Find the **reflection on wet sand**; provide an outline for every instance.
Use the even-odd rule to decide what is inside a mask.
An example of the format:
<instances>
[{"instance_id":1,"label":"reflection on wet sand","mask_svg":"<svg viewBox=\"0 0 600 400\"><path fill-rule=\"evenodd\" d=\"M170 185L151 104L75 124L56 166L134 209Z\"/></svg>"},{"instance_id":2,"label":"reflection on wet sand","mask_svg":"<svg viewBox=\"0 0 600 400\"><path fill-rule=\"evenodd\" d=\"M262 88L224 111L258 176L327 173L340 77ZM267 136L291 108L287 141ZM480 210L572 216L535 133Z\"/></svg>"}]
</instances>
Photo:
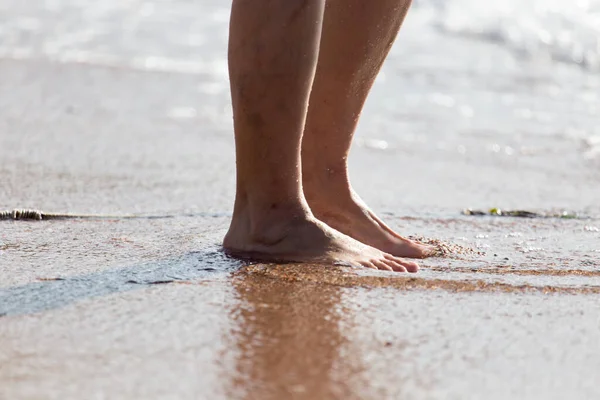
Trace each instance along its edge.
<instances>
[{"instance_id":1,"label":"reflection on wet sand","mask_svg":"<svg viewBox=\"0 0 600 400\"><path fill-rule=\"evenodd\" d=\"M453 293L471 293L596 294L600 293L599 286L557 286L502 283L484 279L444 279L438 274L434 277L418 277L407 275L359 272L344 268L294 264L278 265L257 264L243 267L233 275L233 285L237 302L232 311L235 367L231 374L230 397L249 399L340 399L368 398L397 398L396 394L417 387L428 387L421 376L418 383L402 382L403 375L381 369L381 365L387 365L398 362L406 356L406 343L402 343L402 335L391 334L392 340L364 336L364 330L375 332L382 327L364 327L354 297L348 298L348 288L382 288L395 289L386 293L443 291ZM595 275L582 270L565 270L563 275ZM516 272L508 268L491 268L493 274L510 274ZM400 320L392 319L398 327L403 327L402 319L411 314L400 313ZM529 270L532 275L543 275L546 270ZM438 273L448 271L443 267L431 268ZM376 354L381 363L375 362L368 354ZM377 385L388 372L391 379L385 377L382 386ZM468 267L454 272L473 272ZM550 269L551 276L562 276Z\"/></svg>"},{"instance_id":2,"label":"reflection on wet sand","mask_svg":"<svg viewBox=\"0 0 600 400\"><path fill-rule=\"evenodd\" d=\"M600 294L600 286L563 286L520 284L512 284L479 279L459 280L436 278L423 278L408 274L381 274L371 275L368 271L360 274L343 267L335 267L323 268L319 266L289 264L285 265L266 265L258 264L245 267L240 273L245 274L255 274L276 280L280 284L284 282L299 282L319 284L324 286L377 288L375 287L393 288L403 290L442 290L452 292L479 292L534 293L594 294ZM504 271L507 275L512 272L509 268ZM473 272L462 269L457 270L461 272ZM580 275L585 276L586 271L580 271ZM453 269L442 269L448 273ZM544 275L538 272L531 275ZM498 269L491 271L499 274ZM576 274L571 269L570 274Z\"/></svg>"},{"instance_id":3,"label":"reflection on wet sand","mask_svg":"<svg viewBox=\"0 0 600 400\"><path fill-rule=\"evenodd\" d=\"M514 267L506 266L479 268L473 268L455 267L451 268L443 267L428 267L428 270L437 272L446 273L450 272L455 273L478 273L483 274L506 275L508 274L526 276L572 276L595 277L600 276L600 270L561 269L553 269L549 268L541 269L519 269Z\"/></svg>"},{"instance_id":4,"label":"reflection on wet sand","mask_svg":"<svg viewBox=\"0 0 600 400\"><path fill-rule=\"evenodd\" d=\"M240 300L240 308L234 311L234 318L238 327L234 334L238 354L237 363L237 374L233 390L238 396L248 399L347 399L356 398L351 387L361 382L358 375L361 370L360 365L348 360L349 355L345 353L347 340L341 330L341 324L345 316L341 306L342 288L316 282L298 282L275 279L259 274L242 272L235 277L234 286Z\"/></svg>"}]
</instances>

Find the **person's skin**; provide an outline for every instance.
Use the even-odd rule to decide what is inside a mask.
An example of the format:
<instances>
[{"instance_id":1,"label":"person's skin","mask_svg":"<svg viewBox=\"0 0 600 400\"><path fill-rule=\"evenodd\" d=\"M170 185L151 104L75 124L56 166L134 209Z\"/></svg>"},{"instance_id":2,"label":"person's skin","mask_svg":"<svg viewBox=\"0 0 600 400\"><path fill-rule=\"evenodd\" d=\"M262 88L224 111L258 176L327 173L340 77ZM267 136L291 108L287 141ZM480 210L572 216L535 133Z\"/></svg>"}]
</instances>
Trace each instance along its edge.
<instances>
[{"instance_id":1,"label":"person's skin","mask_svg":"<svg viewBox=\"0 0 600 400\"><path fill-rule=\"evenodd\" d=\"M435 252L432 247L413 242L402 237L393 231L370 210L352 189L349 179L347 161L353 135L366 98L393 43L410 5L410 0L327 0L326 5L318 65L312 89L302 147L303 184L304 192L310 207L316 217L330 226L364 243L396 256L422 258Z\"/></svg>"},{"instance_id":2,"label":"person's skin","mask_svg":"<svg viewBox=\"0 0 600 400\"><path fill-rule=\"evenodd\" d=\"M417 264L365 244L334 229L317 218L310 209L303 190L301 148L311 89L315 90L316 102L326 102L330 95L322 93L323 89L313 87L319 52L326 0L234 0L230 22L229 65L236 145L237 178L236 195L232 222L222 245L230 255L263 261L288 262L342 263L386 270L417 272ZM357 44L368 42L382 36L387 44L368 46L370 51L362 51L362 60L349 59L344 71L348 76L346 82L357 87L354 91L337 85L339 96L355 93L356 99L347 103L354 110L348 114L332 107L342 119L337 130L327 130L334 122L322 116L317 104L311 110L304 151L307 162L305 167L307 191L312 205L320 216L346 233L359 239L368 236L361 228L370 227L359 219L358 230L340 222L328 197L315 195L321 183L320 174L323 166L314 162L319 156L340 166L340 177L347 176L345 161L357 118L367 93L397 31L408 6L408 1L398 0L395 19L386 14L381 21L366 16L361 26L367 36L358 38ZM336 35L342 42L355 36L330 31L337 12L345 12L346 17L354 13L343 10L344 0L328 0L329 4L325 34L331 37L323 37L324 49L336 47ZM379 241L386 250L408 256L424 257L429 249L397 237L401 244ZM364 13L363 7L385 8L380 15L394 11L390 1L351 0L345 2L356 7L355 13ZM320 61L326 66L319 71L319 82L325 81L334 56L322 55ZM340 194L346 194L342 210L348 209L352 192L346 178L346 186ZM351 25L362 20L354 14L349 25L343 24L345 30L349 32L359 27ZM323 144L320 156L315 155L319 139ZM351 44L337 43L345 48Z\"/></svg>"}]
</instances>

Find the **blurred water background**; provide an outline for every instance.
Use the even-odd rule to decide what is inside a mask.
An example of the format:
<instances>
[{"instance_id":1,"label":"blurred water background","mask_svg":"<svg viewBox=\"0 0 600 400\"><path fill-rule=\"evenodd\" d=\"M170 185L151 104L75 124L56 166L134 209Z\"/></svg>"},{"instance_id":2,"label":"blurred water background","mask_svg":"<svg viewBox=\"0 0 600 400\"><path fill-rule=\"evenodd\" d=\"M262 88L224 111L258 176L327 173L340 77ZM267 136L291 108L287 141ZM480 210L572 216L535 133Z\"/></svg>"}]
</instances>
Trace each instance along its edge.
<instances>
[{"instance_id":1,"label":"blurred water background","mask_svg":"<svg viewBox=\"0 0 600 400\"><path fill-rule=\"evenodd\" d=\"M477 0L416 0L367 105L356 144L373 150L424 155L440 165L456 159L481 171L493 163L495 169L513 166L514 180L518 180L519 170L530 169L544 175L575 171L584 186L596 182L600 149L600 77L600 0L511 0L483 3ZM27 60L41 59L61 63L75 63L129 70L154 71L196 75L202 104L174 104L163 113L173 120L191 120L205 132L232 136L226 57L228 22L231 2L220 0L105 0L101 2L82 0L54 0L36 1L0 0L0 59ZM110 107L107 99L98 98L98 107ZM6 95L0 103L11 102ZM462 169L465 175L475 173ZM591 204L591 197L582 204Z\"/></svg>"}]
</instances>

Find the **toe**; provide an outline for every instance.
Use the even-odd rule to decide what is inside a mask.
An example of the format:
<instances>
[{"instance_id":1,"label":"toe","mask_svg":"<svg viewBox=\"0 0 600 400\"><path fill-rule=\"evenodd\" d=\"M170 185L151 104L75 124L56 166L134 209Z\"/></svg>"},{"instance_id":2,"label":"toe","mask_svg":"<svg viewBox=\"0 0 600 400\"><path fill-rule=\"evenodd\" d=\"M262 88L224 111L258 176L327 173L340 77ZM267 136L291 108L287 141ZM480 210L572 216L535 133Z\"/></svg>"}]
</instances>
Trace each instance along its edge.
<instances>
[{"instance_id":1,"label":"toe","mask_svg":"<svg viewBox=\"0 0 600 400\"><path fill-rule=\"evenodd\" d=\"M436 252L436 248L428 244L423 243L411 240L401 237L400 242L401 244L396 252L390 252L393 254L404 257L412 258L416 258L420 259L429 257L434 256Z\"/></svg>"},{"instance_id":2,"label":"toe","mask_svg":"<svg viewBox=\"0 0 600 400\"><path fill-rule=\"evenodd\" d=\"M378 260L372 260L371 262L380 270L382 270L393 271L394 269L389 264L389 262L386 262Z\"/></svg>"},{"instance_id":3,"label":"toe","mask_svg":"<svg viewBox=\"0 0 600 400\"><path fill-rule=\"evenodd\" d=\"M427 244L420 244L420 248L422 255L421 259L422 258L431 257L435 256L438 252L438 248L434 246Z\"/></svg>"},{"instance_id":4,"label":"toe","mask_svg":"<svg viewBox=\"0 0 600 400\"><path fill-rule=\"evenodd\" d=\"M418 264L412 261L408 261L404 259L397 257L392 256L390 255L386 255L386 259L395 263L401 266L405 269L405 271L413 273L417 272L419 269Z\"/></svg>"},{"instance_id":5,"label":"toe","mask_svg":"<svg viewBox=\"0 0 600 400\"><path fill-rule=\"evenodd\" d=\"M406 269L409 272L414 273L418 272L419 268L418 264L414 262L405 260L402 260L401 263Z\"/></svg>"},{"instance_id":6,"label":"toe","mask_svg":"<svg viewBox=\"0 0 600 400\"><path fill-rule=\"evenodd\" d=\"M406 268L401 264L397 262L393 261L388 261L392 267L392 269L396 272L408 272Z\"/></svg>"},{"instance_id":7,"label":"toe","mask_svg":"<svg viewBox=\"0 0 600 400\"><path fill-rule=\"evenodd\" d=\"M392 259L386 259L386 263L392 267L393 271L398 272L408 272L404 265L403 264Z\"/></svg>"},{"instance_id":8,"label":"toe","mask_svg":"<svg viewBox=\"0 0 600 400\"><path fill-rule=\"evenodd\" d=\"M378 269L378 267L374 265L374 264L368 261L361 261L360 264L361 265L366 268L373 269Z\"/></svg>"},{"instance_id":9,"label":"toe","mask_svg":"<svg viewBox=\"0 0 600 400\"><path fill-rule=\"evenodd\" d=\"M441 246L429 246L428 249L428 257L437 257L442 256L444 255L444 251Z\"/></svg>"},{"instance_id":10,"label":"toe","mask_svg":"<svg viewBox=\"0 0 600 400\"><path fill-rule=\"evenodd\" d=\"M409 272L414 273L418 272L419 268L418 264L414 262L410 261L403 260L402 263L402 264L406 269Z\"/></svg>"}]
</instances>

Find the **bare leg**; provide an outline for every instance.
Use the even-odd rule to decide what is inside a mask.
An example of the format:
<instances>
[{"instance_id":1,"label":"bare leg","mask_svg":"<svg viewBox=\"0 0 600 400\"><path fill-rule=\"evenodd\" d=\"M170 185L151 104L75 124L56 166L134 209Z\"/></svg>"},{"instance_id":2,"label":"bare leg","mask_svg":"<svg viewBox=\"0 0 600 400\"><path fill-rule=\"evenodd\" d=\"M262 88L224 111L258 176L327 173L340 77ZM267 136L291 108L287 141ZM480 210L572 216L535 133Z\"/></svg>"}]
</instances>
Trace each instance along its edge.
<instances>
[{"instance_id":1,"label":"bare leg","mask_svg":"<svg viewBox=\"0 0 600 400\"><path fill-rule=\"evenodd\" d=\"M326 5L319 59L311 97L303 141L302 156L304 191L309 204L315 216L330 226L364 243L396 256L420 258L433 254L433 248L413 242L400 236L381 221L366 205L351 188L348 174L347 159L353 135L364 103L383 62L387 55L410 5L410 0L327 0Z\"/></svg>"},{"instance_id":2,"label":"bare leg","mask_svg":"<svg viewBox=\"0 0 600 400\"><path fill-rule=\"evenodd\" d=\"M417 271L416 263L397 258L361 243L332 229L315 218L309 208L303 195L300 158L301 139L305 123L309 95L317 62L324 6L324 0L234 0L230 27L229 60L236 146L237 174L236 198L232 222L223 244L226 251L235 256L252 258L264 261L287 261L355 264L373 268L402 271Z\"/></svg>"}]
</instances>

